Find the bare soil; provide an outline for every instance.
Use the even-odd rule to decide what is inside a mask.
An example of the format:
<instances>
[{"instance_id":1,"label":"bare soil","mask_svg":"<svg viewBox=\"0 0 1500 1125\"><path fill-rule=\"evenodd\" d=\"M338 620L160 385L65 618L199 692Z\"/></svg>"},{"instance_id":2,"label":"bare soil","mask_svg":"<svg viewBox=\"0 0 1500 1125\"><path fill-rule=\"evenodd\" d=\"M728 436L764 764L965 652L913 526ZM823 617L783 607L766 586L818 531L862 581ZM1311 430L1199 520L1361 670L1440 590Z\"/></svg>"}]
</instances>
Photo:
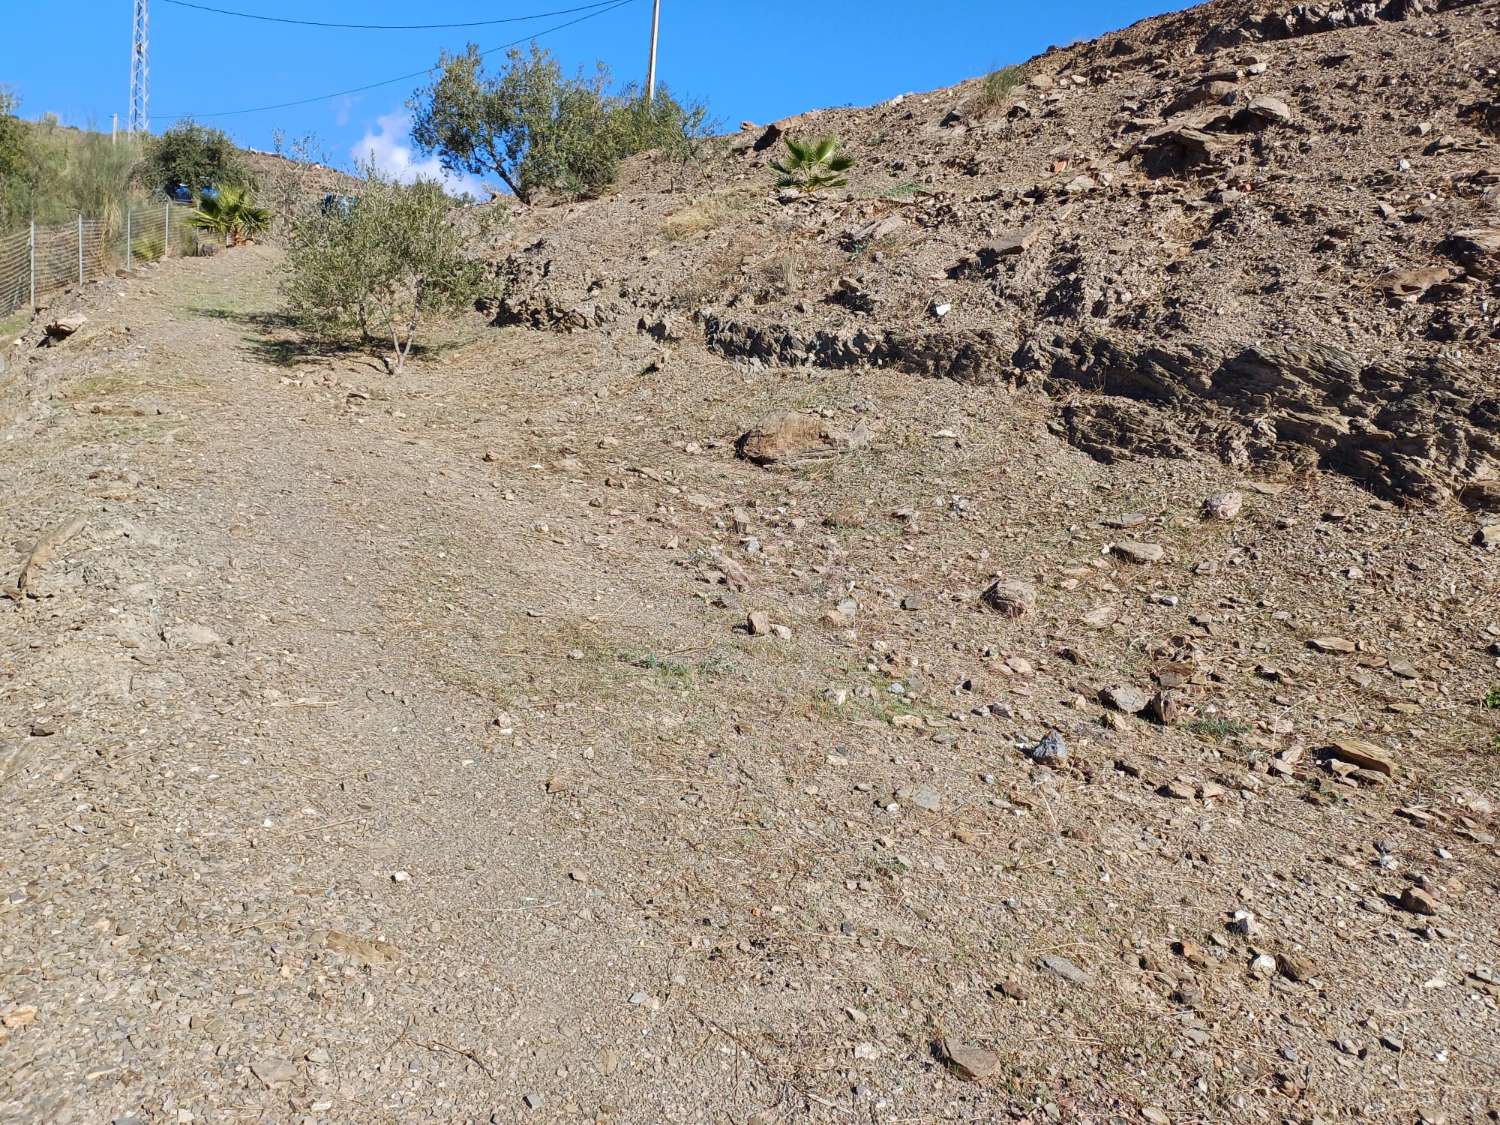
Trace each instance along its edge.
<instances>
[{"instance_id":1,"label":"bare soil","mask_svg":"<svg viewBox=\"0 0 1500 1125\"><path fill-rule=\"evenodd\" d=\"M785 124L841 133L860 160L848 193L779 195L750 131L696 168L633 165L608 199L522 211L492 253L506 287L485 311L440 327L399 377L362 353L317 354L292 331L277 292L278 250L253 246L165 264L70 295L28 328L0 374L1 586L0 680L0 1122L352 1122L1472 1122L1500 1117L1500 587L1496 567L1495 275L1483 256L1452 249L1451 231L1493 225L1494 4L1399 4L1272 13L1222 2L1033 60L1020 114L976 107L977 84ZM1205 82L1227 82L1206 132L1215 161L1178 166L1132 147ZM1374 280L1394 267L1446 270L1434 296L1408 300ZM53 347L35 348L47 318L77 306L88 322ZM1293 121L1247 124L1251 100L1280 93ZM1020 251L978 252L1026 230Z\"/></svg>"},{"instance_id":2,"label":"bare soil","mask_svg":"<svg viewBox=\"0 0 1500 1125\"><path fill-rule=\"evenodd\" d=\"M465 325L396 381L362 359L304 357L277 324L273 250L250 248L132 278L74 336L23 368L2 457L12 487L4 538L24 543L80 514L87 526L4 612L3 1118L23 1121L1040 1120L1481 1119L1496 1106L1496 748L1495 572L1457 511L1403 511L1316 473L1273 495L1213 460L1098 464L1047 430L1048 397L880 372L745 371L692 345L665 350L633 330L557 335ZM869 446L793 471L736 460L731 442L750 419L809 406L872 428ZM1176 675L1188 712L1171 727L1105 710L1099 690ZM1338 778L1317 750L1344 735L1371 740L1395 763L1383 785ZM1036 584L1036 610L1014 620L986 611L977 595L998 574ZM1198 501L1233 487L1247 498L1234 522L1203 521ZM1135 566L1106 552L1123 535L1163 545L1163 561ZM1043 767L1021 751L1055 729L1069 758ZM1431 918L1392 905L1419 878L1439 906ZM977 1083L940 1057L945 1043L994 1067ZM746 635L747 611L764 610L790 637ZM1358 643L1351 654L1315 652L1306 640L1333 634Z\"/></svg>"}]
</instances>

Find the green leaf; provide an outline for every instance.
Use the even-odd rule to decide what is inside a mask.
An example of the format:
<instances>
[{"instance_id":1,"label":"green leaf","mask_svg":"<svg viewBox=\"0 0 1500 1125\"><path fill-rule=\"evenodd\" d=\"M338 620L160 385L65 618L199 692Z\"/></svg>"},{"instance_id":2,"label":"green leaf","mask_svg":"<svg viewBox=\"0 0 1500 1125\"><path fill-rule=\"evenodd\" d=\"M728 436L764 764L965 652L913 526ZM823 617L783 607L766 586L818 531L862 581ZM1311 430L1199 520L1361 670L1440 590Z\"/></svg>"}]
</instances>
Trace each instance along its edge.
<instances>
[{"instance_id":1,"label":"green leaf","mask_svg":"<svg viewBox=\"0 0 1500 1125\"><path fill-rule=\"evenodd\" d=\"M847 170L855 164L854 158L844 155L834 157L827 162L827 166L831 171L838 172L842 172Z\"/></svg>"},{"instance_id":2,"label":"green leaf","mask_svg":"<svg viewBox=\"0 0 1500 1125\"><path fill-rule=\"evenodd\" d=\"M813 149L813 159L819 164L828 162L837 147L838 142L836 136L830 135L817 140Z\"/></svg>"}]
</instances>

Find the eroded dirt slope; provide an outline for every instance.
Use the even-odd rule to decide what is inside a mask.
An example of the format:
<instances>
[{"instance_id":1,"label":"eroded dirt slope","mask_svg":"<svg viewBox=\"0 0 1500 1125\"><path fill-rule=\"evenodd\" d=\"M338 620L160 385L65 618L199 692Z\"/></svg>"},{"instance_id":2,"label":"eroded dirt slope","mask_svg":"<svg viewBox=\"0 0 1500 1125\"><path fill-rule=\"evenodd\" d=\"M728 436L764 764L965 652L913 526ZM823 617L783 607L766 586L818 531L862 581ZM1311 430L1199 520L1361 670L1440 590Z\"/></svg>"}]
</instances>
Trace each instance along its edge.
<instances>
[{"instance_id":1,"label":"eroded dirt slope","mask_svg":"<svg viewBox=\"0 0 1500 1125\"><path fill-rule=\"evenodd\" d=\"M1493 4L1460 0L1281 9L1220 0L1029 60L1018 90L987 102L981 79L867 108L819 110L735 137L690 168L635 167L616 194L598 201L519 212L511 240L497 248L501 321L565 328L638 321L656 334L703 340L722 354L772 365L879 366L973 382L1040 383L1054 398L1070 441L1097 457L1215 455L1232 465L1286 473L1318 466L1348 475L1388 499L1441 503L1478 481L1492 502L1500 469L1500 402L1496 389L1500 260L1500 19ZM810 195L774 190L778 130L803 137L834 132L857 161L848 187Z\"/></svg>"}]
</instances>

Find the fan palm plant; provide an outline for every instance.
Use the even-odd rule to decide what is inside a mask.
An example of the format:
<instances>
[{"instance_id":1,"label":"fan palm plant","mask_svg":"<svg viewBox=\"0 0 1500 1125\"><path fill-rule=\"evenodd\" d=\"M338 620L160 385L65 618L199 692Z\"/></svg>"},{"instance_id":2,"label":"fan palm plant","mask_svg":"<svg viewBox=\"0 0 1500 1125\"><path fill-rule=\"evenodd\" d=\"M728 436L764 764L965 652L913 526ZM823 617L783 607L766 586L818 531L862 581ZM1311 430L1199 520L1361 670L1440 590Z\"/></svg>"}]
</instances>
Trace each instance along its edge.
<instances>
[{"instance_id":1,"label":"fan palm plant","mask_svg":"<svg viewBox=\"0 0 1500 1125\"><path fill-rule=\"evenodd\" d=\"M248 190L242 187L224 186L212 195L205 194L200 198L198 206L188 217L188 221L196 228L222 234L226 246L232 246L260 235L269 227L272 217L270 209L255 205L251 199Z\"/></svg>"},{"instance_id":2,"label":"fan palm plant","mask_svg":"<svg viewBox=\"0 0 1500 1125\"><path fill-rule=\"evenodd\" d=\"M848 178L842 174L854 165L853 157L837 154L839 142L835 136L830 135L815 140L798 141L789 136L784 138L789 155L781 161L773 161L771 167L782 174L778 186L814 191L824 188L847 186Z\"/></svg>"}]
</instances>

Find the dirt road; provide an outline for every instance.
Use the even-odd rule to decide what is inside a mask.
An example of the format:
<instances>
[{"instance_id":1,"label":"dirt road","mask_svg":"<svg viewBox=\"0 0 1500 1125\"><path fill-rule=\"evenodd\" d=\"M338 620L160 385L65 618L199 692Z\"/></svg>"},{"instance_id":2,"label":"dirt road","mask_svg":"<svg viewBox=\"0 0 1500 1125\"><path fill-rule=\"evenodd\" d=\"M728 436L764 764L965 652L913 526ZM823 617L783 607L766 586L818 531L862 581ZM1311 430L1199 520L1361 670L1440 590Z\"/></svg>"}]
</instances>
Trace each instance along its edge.
<instances>
[{"instance_id":1,"label":"dirt road","mask_svg":"<svg viewBox=\"0 0 1500 1125\"><path fill-rule=\"evenodd\" d=\"M1182 1121L1361 1110L1380 1120L1414 1120L1423 1105L1472 1121L1496 1104L1495 863L1493 717L1474 702L1488 669L1485 605L1448 603L1432 576L1475 590L1485 569L1460 515L1399 513L1334 480L1258 494L1232 531L1197 522L1197 499L1236 482L1232 469L1189 462L1101 467L1046 433L1046 399L878 373L755 373L630 333L557 335L467 327L397 380L357 356L304 358L275 319L274 252L250 249L129 279L78 334L26 369L1 451L7 540L24 541L81 514L86 529L1 617L0 1120L41 1122L430 1121L1132 1120L1148 1109ZM1093 700L1102 681L1161 663L1147 636L1210 656L1223 725L1175 730L1105 713ZM874 420L873 447L812 472L770 473L732 459L734 433L772 408L814 404ZM1400 763L1390 784L1329 788L1312 751L1339 733L1377 739ZM1169 564L1135 569L1101 555L1103 517L1149 511ZM1420 666L1414 678L1309 651L1297 629L1316 620ZM1016 622L977 610L974 595L996 572L1039 582L1044 609ZM1037 767L1016 749L1055 727L1074 749L1067 769ZM1418 874L1442 907L1434 920L1387 903ZM942 1041L995 1062L977 1083L940 1059ZM737 628L756 607L791 634L753 638ZM748 590L718 582L727 554L750 574ZM1099 604L1117 607L1114 625L1078 625ZM1333 562L1370 576L1358 591ZM1186 776L1187 800L1157 789ZM1415 535L1428 570L1409 572Z\"/></svg>"}]
</instances>

